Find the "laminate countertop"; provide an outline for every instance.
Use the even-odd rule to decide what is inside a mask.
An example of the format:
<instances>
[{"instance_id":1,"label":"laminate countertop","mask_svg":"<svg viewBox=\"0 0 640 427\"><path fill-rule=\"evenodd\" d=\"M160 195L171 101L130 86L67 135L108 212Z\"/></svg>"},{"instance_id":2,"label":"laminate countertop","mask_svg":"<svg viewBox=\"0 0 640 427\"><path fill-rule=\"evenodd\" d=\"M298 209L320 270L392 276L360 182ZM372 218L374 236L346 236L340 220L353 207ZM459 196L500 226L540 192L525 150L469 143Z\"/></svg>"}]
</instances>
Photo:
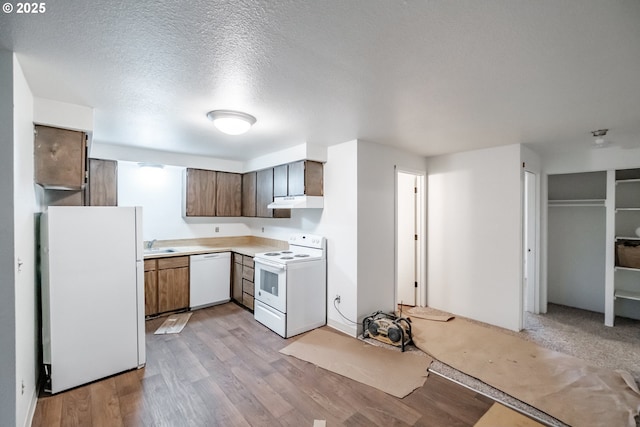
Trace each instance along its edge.
<instances>
[{"instance_id":1,"label":"laminate countertop","mask_svg":"<svg viewBox=\"0 0 640 427\"><path fill-rule=\"evenodd\" d=\"M240 236L236 237L212 238L168 240L154 242L152 250L145 249L144 255L144 259L151 259L202 254L221 252L234 252L253 257L256 253L282 250L288 248L288 242L272 239L261 238L253 236Z\"/></svg>"}]
</instances>

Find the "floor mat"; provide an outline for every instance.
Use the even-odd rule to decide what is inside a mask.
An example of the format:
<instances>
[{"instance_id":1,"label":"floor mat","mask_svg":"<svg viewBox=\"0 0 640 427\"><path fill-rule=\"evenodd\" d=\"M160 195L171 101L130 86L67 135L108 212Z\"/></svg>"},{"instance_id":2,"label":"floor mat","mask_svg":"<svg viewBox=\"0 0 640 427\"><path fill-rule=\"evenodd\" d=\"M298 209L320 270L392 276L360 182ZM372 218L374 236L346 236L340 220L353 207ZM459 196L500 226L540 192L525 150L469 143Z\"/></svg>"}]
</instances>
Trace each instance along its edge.
<instances>
[{"instance_id":1,"label":"floor mat","mask_svg":"<svg viewBox=\"0 0 640 427\"><path fill-rule=\"evenodd\" d=\"M314 364L318 366L346 377L376 388L389 394L400 398L404 397L423 385L428 375L427 369L432 362L431 358L412 353L394 351L371 345L341 333L322 328L310 332L281 350L280 352Z\"/></svg>"},{"instance_id":2,"label":"floor mat","mask_svg":"<svg viewBox=\"0 0 640 427\"><path fill-rule=\"evenodd\" d=\"M519 338L458 318L445 322L433 322L414 317L412 325L413 338L415 345L435 358L553 416L569 425L610 426L636 426L634 418L640 408L640 395L630 374L625 372L593 367L580 359L547 349Z\"/></svg>"},{"instance_id":3,"label":"floor mat","mask_svg":"<svg viewBox=\"0 0 640 427\"><path fill-rule=\"evenodd\" d=\"M495 402L484 415L474 425L474 427L544 427L544 425L521 414L505 406Z\"/></svg>"},{"instance_id":4,"label":"floor mat","mask_svg":"<svg viewBox=\"0 0 640 427\"><path fill-rule=\"evenodd\" d=\"M153 334L173 334L180 333L186 325L192 314L190 311L186 313L174 314L169 316L163 323Z\"/></svg>"}]
</instances>

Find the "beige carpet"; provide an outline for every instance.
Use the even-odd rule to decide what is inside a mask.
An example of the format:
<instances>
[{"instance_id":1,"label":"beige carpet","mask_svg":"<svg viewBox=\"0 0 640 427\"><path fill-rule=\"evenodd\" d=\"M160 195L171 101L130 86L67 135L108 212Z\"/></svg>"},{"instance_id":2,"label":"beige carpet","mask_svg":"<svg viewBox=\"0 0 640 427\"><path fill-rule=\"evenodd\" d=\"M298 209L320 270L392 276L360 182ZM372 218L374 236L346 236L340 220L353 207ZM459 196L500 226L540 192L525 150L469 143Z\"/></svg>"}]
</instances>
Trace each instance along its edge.
<instances>
[{"instance_id":1,"label":"beige carpet","mask_svg":"<svg viewBox=\"0 0 640 427\"><path fill-rule=\"evenodd\" d=\"M169 316L163 323L153 334L173 334L180 333L186 325L192 314L190 311L186 313L174 314Z\"/></svg>"},{"instance_id":2,"label":"beige carpet","mask_svg":"<svg viewBox=\"0 0 640 427\"><path fill-rule=\"evenodd\" d=\"M404 397L423 385L428 375L427 369L433 360L428 357L408 352L397 352L368 344L339 332L333 331L327 328L321 328L307 333L296 341L284 348L280 352L314 364L318 366L346 377L376 388L399 398ZM392 367L393 375L388 375Z\"/></svg>"},{"instance_id":3,"label":"beige carpet","mask_svg":"<svg viewBox=\"0 0 640 427\"><path fill-rule=\"evenodd\" d=\"M458 318L445 322L435 322L413 317L413 337L415 345L435 358L545 412L569 425L610 426L635 426L634 417L640 409L640 395L631 376L625 372L593 367L580 359L547 349L519 338Z\"/></svg>"},{"instance_id":4,"label":"beige carpet","mask_svg":"<svg viewBox=\"0 0 640 427\"><path fill-rule=\"evenodd\" d=\"M544 427L543 425L517 412L498 403L494 403L486 413L474 425L474 427Z\"/></svg>"}]
</instances>

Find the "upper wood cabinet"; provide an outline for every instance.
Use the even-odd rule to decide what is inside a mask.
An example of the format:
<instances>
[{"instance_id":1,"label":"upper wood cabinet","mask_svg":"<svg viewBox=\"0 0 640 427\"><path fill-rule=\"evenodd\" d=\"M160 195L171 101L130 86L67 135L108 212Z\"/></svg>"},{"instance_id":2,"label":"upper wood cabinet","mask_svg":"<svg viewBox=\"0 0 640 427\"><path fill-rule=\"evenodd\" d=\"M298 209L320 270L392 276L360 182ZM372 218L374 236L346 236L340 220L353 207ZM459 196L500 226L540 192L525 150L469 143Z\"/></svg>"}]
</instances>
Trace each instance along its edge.
<instances>
[{"instance_id":1,"label":"upper wood cabinet","mask_svg":"<svg viewBox=\"0 0 640 427\"><path fill-rule=\"evenodd\" d=\"M273 210L266 208L273 200L273 168L257 171L256 188L256 217L273 217Z\"/></svg>"},{"instance_id":2,"label":"upper wood cabinet","mask_svg":"<svg viewBox=\"0 0 640 427\"><path fill-rule=\"evenodd\" d=\"M84 132L74 131L45 126L35 125L35 145L34 150L35 166L35 183L45 188L78 190L83 188L86 181L86 136Z\"/></svg>"},{"instance_id":3,"label":"upper wood cabinet","mask_svg":"<svg viewBox=\"0 0 640 427\"><path fill-rule=\"evenodd\" d=\"M274 184L273 197L280 197L289 195L288 190L288 165L284 164L273 168L273 180Z\"/></svg>"},{"instance_id":4,"label":"upper wood cabinet","mask_svg":"<svg viewBox=\"0 0 640 427\"><path fill-rule=\"evenodd\" d=\"M288 191L287 195L292 196L302 195L315 196L323 196L323 164L319 162L311 161L306 160L288 164Z\"/></svg>"},{"instance_id":5,"label":"upper wood cabinet","mask_svg":"<svg viewBox=\"0 0 640 427\"><path fill-rule=\"evenodd\" d=\"M199 169L187 168L185 174L185 216L241 216L242 212L242 175L235 173L221 172Z\"/></svg>"},{"instance_id":6,"label":"upper wood cabinet","mask_svg":"<svg viewBox=\"0 0 640 427\"><path fill-rule=\"evenodd\" d=\"M274 168L269 168L257 172L256 179L256 217L277 218L290 218L291 214L291 209L270 209L266 207L273 202L274 178Z\"/></svg>"},{"instance_id":7,"label":"upper wood cabinet","mask_svg":"<svg viewBox=\"0 0 640 427\"><path fill-rule=\"evenodd\" d=\"M86 197L87 205L92 206L117 206L117 162L111 160L89 159L89 174L87 192Z\"/></svg>"},{"instance_id":8,"label":"upper wood cabinet","mask_svg":"<svg viewBox=\"0 0 640 427\"><path fill-rule=\"evenodd\" d=\"M257 172L251 172L243 174L242 179L242 217L256 217L256 182Z\"/></svg>"},{"instance_id":9,"label":"upper wood cabinet","mask_svg":"<svg viewBox=\"0 0 640 427\"><path fill-rule=\"evenodd\" d=\"M237 217L242 215L242 175L236 173L216 172L217 179L216 200L216 216L222 216Z\"/></svg>"},{"instance_id":10,"label":"upper wood cabinet","mask_svg":"<svg viewBox=\"0 0 640 427\"><path fill-rule=\"evenodd\" d=\"M216 172L207 170L186 168L185 199L185 216L216 216Z\"/></svg>"}]
</instances>

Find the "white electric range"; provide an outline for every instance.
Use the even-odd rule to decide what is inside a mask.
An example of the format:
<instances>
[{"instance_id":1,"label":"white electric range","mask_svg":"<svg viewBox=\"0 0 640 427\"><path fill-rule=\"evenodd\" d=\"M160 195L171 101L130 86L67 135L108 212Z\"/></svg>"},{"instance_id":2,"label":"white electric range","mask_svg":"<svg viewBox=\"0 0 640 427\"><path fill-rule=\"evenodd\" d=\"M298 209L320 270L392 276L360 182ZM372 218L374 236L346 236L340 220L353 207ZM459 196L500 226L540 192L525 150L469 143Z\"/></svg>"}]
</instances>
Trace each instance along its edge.
<instances>
[{"instance_id":1,"label":"white electric range","mask_svg":"<svg viewBox=\"0 0 640 427\"><path fill-rule=\"evenodd\" d=\"M315 235L296 234L289 238L289 246L287 250L258 253L254 257L255 270L254 315L255 319L283 337L287 338L321 326L326 324L326 238Z\"/></svg>"}]
</instances>

